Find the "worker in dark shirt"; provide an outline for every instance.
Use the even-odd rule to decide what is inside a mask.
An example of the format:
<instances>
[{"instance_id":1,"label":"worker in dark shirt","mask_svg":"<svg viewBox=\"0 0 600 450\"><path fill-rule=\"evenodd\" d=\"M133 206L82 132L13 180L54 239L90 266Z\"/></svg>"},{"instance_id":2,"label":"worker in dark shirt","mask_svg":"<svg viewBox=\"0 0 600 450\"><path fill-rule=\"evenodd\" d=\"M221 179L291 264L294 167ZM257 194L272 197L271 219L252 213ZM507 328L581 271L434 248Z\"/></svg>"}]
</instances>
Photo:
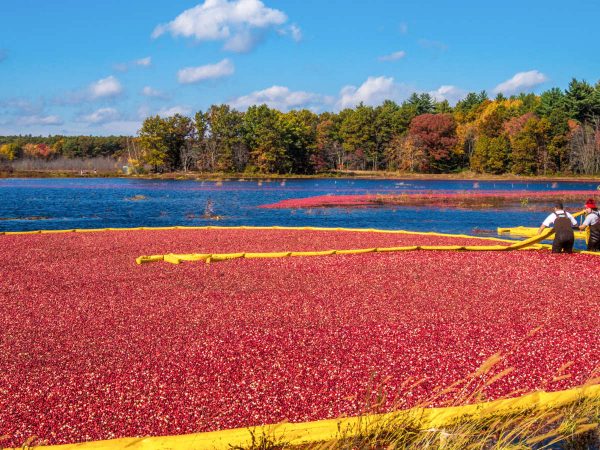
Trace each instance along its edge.
<instances>
[{"instance_id":1,"label":"worker in dark shirt","mask_svg":"<svg viewBox=\"0 0 600 450\"><path fill-rule=\"evenodd\" d=\"M538 230L538 234L541 234L544 229L553 226L555 231L555 235L552 247L552 253L572 253L574 242L574 236L573 227L577 227L577 222L573 216L564 210L564 206L561 202L557 202L554 206L554 212L549 215L544 221Z\"/></svg>"}]
</instances>

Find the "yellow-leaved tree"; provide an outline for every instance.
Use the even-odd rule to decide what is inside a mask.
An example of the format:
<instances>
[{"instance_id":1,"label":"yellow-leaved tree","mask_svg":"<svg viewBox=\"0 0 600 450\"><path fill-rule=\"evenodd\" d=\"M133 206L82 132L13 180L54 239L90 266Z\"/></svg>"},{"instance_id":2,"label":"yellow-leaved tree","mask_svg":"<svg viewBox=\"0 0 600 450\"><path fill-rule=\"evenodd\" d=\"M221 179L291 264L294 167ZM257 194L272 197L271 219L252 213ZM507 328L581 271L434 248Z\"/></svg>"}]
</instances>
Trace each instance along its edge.
<instances>
[{"instance_id":1,"label":"yellow-leaved tree","mask_svg":"<svg viewBox=\"0 0 600 450\"><path fill-rule=\"evenodd\" d=\"M0 159L4 159L10 161L14 160L17 157L18 147L16 144L9 144L8 143L0 145Z\"/></svg>"}]
</instances>

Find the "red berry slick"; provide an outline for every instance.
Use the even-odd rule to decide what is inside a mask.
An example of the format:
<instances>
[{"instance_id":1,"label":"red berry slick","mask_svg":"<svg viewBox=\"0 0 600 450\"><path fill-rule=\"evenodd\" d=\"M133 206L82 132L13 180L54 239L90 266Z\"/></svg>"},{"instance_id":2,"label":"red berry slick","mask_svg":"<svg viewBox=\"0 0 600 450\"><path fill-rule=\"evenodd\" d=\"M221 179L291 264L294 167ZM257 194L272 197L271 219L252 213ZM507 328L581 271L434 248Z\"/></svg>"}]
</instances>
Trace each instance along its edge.
<instances>
[{"instance_id":1,"label":"red berry slick","mask_svg":"<svg viewBox=\"0 0 600 450\"><path fill-rule=\"evenodd\" d=\"M600 363L600 298L594 294L600 274L597 257L585 255L553 255L548 251L485 252L450 252L424 251L319 257L237 260L210 264L199 263L135 265L136 256L165 253L298 251L448 244L490 245L498 242L463 238L377 233L231 229L221 230L138 231L0 236L0 434L9 435L0 445L19 446L32 435L56 444L130 436L181 434L287 421L308 421L362 413L373 389L380 386L386 397L382 409L411 407L472 372L496 351L506 355L506 360L493 370L515 369L485 389L486 399L537 389L560 390L582 384ZM407 380L426 380L414 388Z\"/></svg>"}]
</instances>

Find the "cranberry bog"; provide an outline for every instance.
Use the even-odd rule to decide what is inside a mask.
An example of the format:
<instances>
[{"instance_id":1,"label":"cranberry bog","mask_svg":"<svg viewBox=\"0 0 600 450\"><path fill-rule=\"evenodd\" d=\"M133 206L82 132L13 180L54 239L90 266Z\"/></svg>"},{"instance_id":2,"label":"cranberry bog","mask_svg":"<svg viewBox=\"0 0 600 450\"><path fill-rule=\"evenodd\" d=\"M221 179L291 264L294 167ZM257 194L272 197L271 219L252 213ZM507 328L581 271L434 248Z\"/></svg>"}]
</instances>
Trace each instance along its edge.
<instances>
[{"instance_id":1,"label":"cranberry bog","mask_svg":"<svg viewBox=\"0 0 600 450\"><path fill-rule=\"evenodd\" d=\"M400 194L323 195L304 198L287 199L274 203L260 206L266 209L298 209L332 207L341 207L345 208L386 206L390 207L401 206L415 206L481 209L493 207L516 207L543 210L556 201L572 203L579 206L585 198L593 197L598 195L598 191L510 191L452 192L434 191L426 192L418 191L414 192L406 191Z\"/></svg>"},{"instance_id":2,"label":"cranberry bog","mask_svg":"<svg viewBox=\"0 0 600 450\"><path fill-rule=\"evenodd\" d=\"M135 259L143 254L305 251L417 245L497 245L500 241L433 235L273 229L201 229L197 230L143 230L48 234L0 235L0 364L0 434L6 435L2 446L19 446L32 436L52 445L120 437L172 435L252 426L283 421L300 422L409 408L433 397L432 407L460 401L459 394L448 387L472 373L493 355L502 355L481 381L475 401L517 396L535 390L558 391L578 386L595 376L600 362L600 300L596 293L600 270L596 255L553 255L546 251L482 252L397 252L301 258L235 260L209 264L201 263L135 265Z\"/></svg>"}]
</instances>

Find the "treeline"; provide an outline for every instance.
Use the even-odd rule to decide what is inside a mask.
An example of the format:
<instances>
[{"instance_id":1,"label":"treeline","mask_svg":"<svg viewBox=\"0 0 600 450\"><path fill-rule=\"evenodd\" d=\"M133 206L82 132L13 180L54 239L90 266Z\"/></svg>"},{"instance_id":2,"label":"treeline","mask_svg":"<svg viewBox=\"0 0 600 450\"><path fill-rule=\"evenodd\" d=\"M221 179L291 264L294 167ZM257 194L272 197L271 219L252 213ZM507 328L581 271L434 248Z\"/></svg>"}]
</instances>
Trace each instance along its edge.
<instances>
[{"instance_id":1,"label":"treeline","mask_svg":"<svg viewBox=\"0 0 600 450\"><path fill-rule=\"evenodd\" d=\"M225 105L215 105L190 117L179 115L164 118L157 116L147 117L136 138L53 138L56 142L41 142L62 155L83 156L111 154L126 157L133 168L156 171L193 170L202 172L300 174L324 173L336 170L379 170L433 173L446 173L470 170L478 173L531 175L566 174L600 174L600 81L594 85L573 79L566 90L554 88L537 95L523 94L507 98L500 94L491 100L485 92L471 93L453 107L446 101L438 102L428 94L414 94L400 105L389 100L376 107L361 104L352 109L316 114L308 110L294 110L284 113L264 105L250 107L245 113ZM77 146L76 139L98 139L95 145ZM21 144L21 154L33 154Z\"/></svg>"},{"instance_id":2,"label":"treeline","mask_svg":"<svg viewBox=\"0 0 600 450\"><path fill-rule=\"evenodd\" d=\"M128 144L131 138L120 136L101 137L97 136L57 136L44 137L24 136L6 136L0 137L0 160L10 161L25 158L48 160L60 157L69 158L79 158L118 157L125 155Z\"/></svg>"},{"instance_id":3,"label":"treeline","mask_svg":"<svg viewBox=\"0 0 600 450\"><path fill-rule=\"evenodd\" d=\"M469 94L453 108L446 101L436 102L429 94L414 94L400 105L389 100L376 107L362 105L335 113L316 114L307 110L295 110L283 113L263 105L251 107L244 113L225 105L213 105L205 112L200 111L192 118L177 116L166 118L156 116L145 119L139 135L140 160L159 170L197 170L209 172L247 172L293 174L307 174L347 169L406 171L428 173L444 173L471 170L478 173L533 175L545 175L555 173L600 174L600 81L595 86L573 79L565 91L554 88L540 94L523 94L506 98L502 94L491 100L485 92Z\"/></svg>"}]
</instances>

